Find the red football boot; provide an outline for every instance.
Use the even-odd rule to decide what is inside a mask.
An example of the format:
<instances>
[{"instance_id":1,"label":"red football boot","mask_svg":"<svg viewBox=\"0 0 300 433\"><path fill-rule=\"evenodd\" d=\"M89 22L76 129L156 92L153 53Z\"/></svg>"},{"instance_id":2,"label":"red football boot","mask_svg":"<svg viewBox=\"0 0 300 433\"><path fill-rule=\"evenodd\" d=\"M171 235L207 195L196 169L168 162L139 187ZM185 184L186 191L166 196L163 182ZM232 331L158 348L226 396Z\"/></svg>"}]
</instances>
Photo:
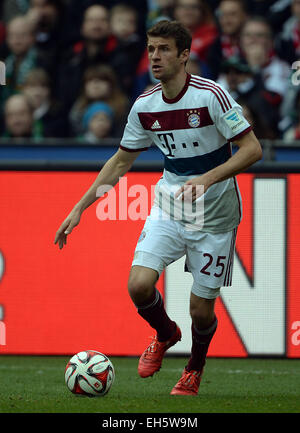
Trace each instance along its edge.
<instances>
[{"instance_id":1,"label":"red football boot","mask_svg":"<svg viewBox=\"0 0 300 433\"><path fill-rule=\"evenodd\" d=\"M159 342L156 336L152 337L152 340L150 344L141 356L139 361L138 370L139 375L143 378L151 376L156 372L160 370L165 352L171 347L181 340L181 333L180 329L177 325L174 334L170 338L170 339L164 342Z\"/></svg>"},{"instance_id":2,"label":"red football boot","mask_svg":"<svg viewBox=\"0 0 300 433\"><path fill-rule=\"evenodd\" d=\"M199 371L195 370L188 371L184 369L181 377L170 393L172 395L189 395L196 396L198 393L199 388L202 374L203 371Z\"/></svg>"}]
</instances>

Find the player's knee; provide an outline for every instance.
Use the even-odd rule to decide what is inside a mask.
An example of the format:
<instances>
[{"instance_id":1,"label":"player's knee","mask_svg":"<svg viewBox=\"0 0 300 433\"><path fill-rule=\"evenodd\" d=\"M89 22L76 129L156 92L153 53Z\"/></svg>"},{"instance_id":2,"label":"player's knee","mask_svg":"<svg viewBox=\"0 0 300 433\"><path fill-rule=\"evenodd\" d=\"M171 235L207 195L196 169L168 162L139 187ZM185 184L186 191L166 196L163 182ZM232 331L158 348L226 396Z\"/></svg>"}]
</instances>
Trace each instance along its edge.
<instances>
[{"instance_id":1,"label":"player's knee","mask_svg":"<svg viewBox=\"0 0 300 433\"><path fill-rule=\"evenodd\" d=\"M204 304L200 306L198 305L190 305L190 314L192 321L197 329L204 329L208 327L212 321L214 317L214 311L206 305Z\"/></svg>"},{"instance_id":2,"label":"player's knee","mask_svg":"<svg viewBox=\"0 0 300 433\"><path fill-rule=\"evenodd\" d=\"M154 282L141 272L130 275L128 283L128 291L131 298L136 305L142 304L152 295L155 288Z\"/></svg>"},{"instance_id":3,"label":"player's knee","mask_svg":"<svg viewBox=\"0 0 300 433\"><path fill-rule=\"evenodd\" d=\"M147 284L143 279L135 278L130 278L128 284L128 290L130 295L134 298L139 295L147 292Z\"/></svg>"}]
</instances>

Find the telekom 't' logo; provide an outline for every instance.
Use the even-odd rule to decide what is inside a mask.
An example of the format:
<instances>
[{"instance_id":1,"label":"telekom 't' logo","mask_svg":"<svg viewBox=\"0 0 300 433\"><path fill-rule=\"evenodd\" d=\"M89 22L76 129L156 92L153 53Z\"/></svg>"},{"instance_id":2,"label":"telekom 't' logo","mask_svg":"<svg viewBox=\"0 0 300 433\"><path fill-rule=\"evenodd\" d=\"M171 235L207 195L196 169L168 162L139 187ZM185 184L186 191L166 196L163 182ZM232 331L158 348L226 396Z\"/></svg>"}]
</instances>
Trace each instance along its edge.
<instances>
[{"instance_id":1,"label":"telekom 't' logo","mask_svg":"<svg viewBox=\"0 0 300 433\"><path fill-rule=\"evenodd\" d=\"M0 61L0 85L5 85L6 83L6 67L4 62Z\"/></svg>"}]
</instances>

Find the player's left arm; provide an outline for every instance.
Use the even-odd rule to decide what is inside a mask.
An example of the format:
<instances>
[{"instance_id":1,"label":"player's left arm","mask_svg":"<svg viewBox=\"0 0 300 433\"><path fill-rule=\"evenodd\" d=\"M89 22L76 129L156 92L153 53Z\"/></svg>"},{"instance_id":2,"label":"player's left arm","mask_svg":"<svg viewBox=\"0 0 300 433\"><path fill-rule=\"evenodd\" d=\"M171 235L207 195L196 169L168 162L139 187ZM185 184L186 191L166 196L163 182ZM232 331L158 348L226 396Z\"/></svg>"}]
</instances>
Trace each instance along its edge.
<instances>
[{"instance_id":1,"label":"player's left arm","mask_svg":"<svg viewBox=\"0 0 300 433\"><path fill-rule=\"evenodd\" d=\"M209 171L200 177L201 178L203 177L205 181L204 185L208 187L214 184L235 176L236 175L244 171L256 162L262 158L262 149L260 144L253 131L249 132L237 140L233 142L239 148L237 152L230 157L226 162L220 165Z\"/></svg>"},{"instance_id":2,"label":"player's left arm","mask_svg":"<svg viewBox=\"0 0 300 433\"><path fill-rule=\"evenodd\" d=\"M212 185L232 177L244 171L256 162L262 158L262 149L260 144L252 130L240 138L234 141L234 142L239 148L236 153L231 156L226 162L212 169L200 176L194 178L188 181L176 192L175 197L177 197L182 193L181 198L190 201L194 201L204 193ZM194 187L201 184L202 188L196 188Z\"/></svg>"}]
</instances>

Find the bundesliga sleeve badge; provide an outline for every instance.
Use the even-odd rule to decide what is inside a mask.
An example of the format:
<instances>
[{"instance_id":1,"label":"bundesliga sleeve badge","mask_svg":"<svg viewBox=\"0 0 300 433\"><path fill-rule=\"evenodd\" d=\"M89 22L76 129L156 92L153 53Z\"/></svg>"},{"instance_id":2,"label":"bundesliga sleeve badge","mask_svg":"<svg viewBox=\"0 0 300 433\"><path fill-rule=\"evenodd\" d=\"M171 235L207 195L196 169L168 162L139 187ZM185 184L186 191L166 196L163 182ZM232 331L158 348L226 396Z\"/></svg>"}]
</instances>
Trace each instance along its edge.
<instances>
[{"instance_id":1,"label":"bundesliga sleeve badge","mask_svg":"<svg viewBox=\"0 0 300 433\"><path fill-rule=\"evenodd\" d=\"M224 119L227 125L232 131L233 133L237 133L240 129L245 127L247 125L244 118L239 114L237 110L233 109L229 111L228 111L225 116Z\"/></svg>"}]
</instances>

